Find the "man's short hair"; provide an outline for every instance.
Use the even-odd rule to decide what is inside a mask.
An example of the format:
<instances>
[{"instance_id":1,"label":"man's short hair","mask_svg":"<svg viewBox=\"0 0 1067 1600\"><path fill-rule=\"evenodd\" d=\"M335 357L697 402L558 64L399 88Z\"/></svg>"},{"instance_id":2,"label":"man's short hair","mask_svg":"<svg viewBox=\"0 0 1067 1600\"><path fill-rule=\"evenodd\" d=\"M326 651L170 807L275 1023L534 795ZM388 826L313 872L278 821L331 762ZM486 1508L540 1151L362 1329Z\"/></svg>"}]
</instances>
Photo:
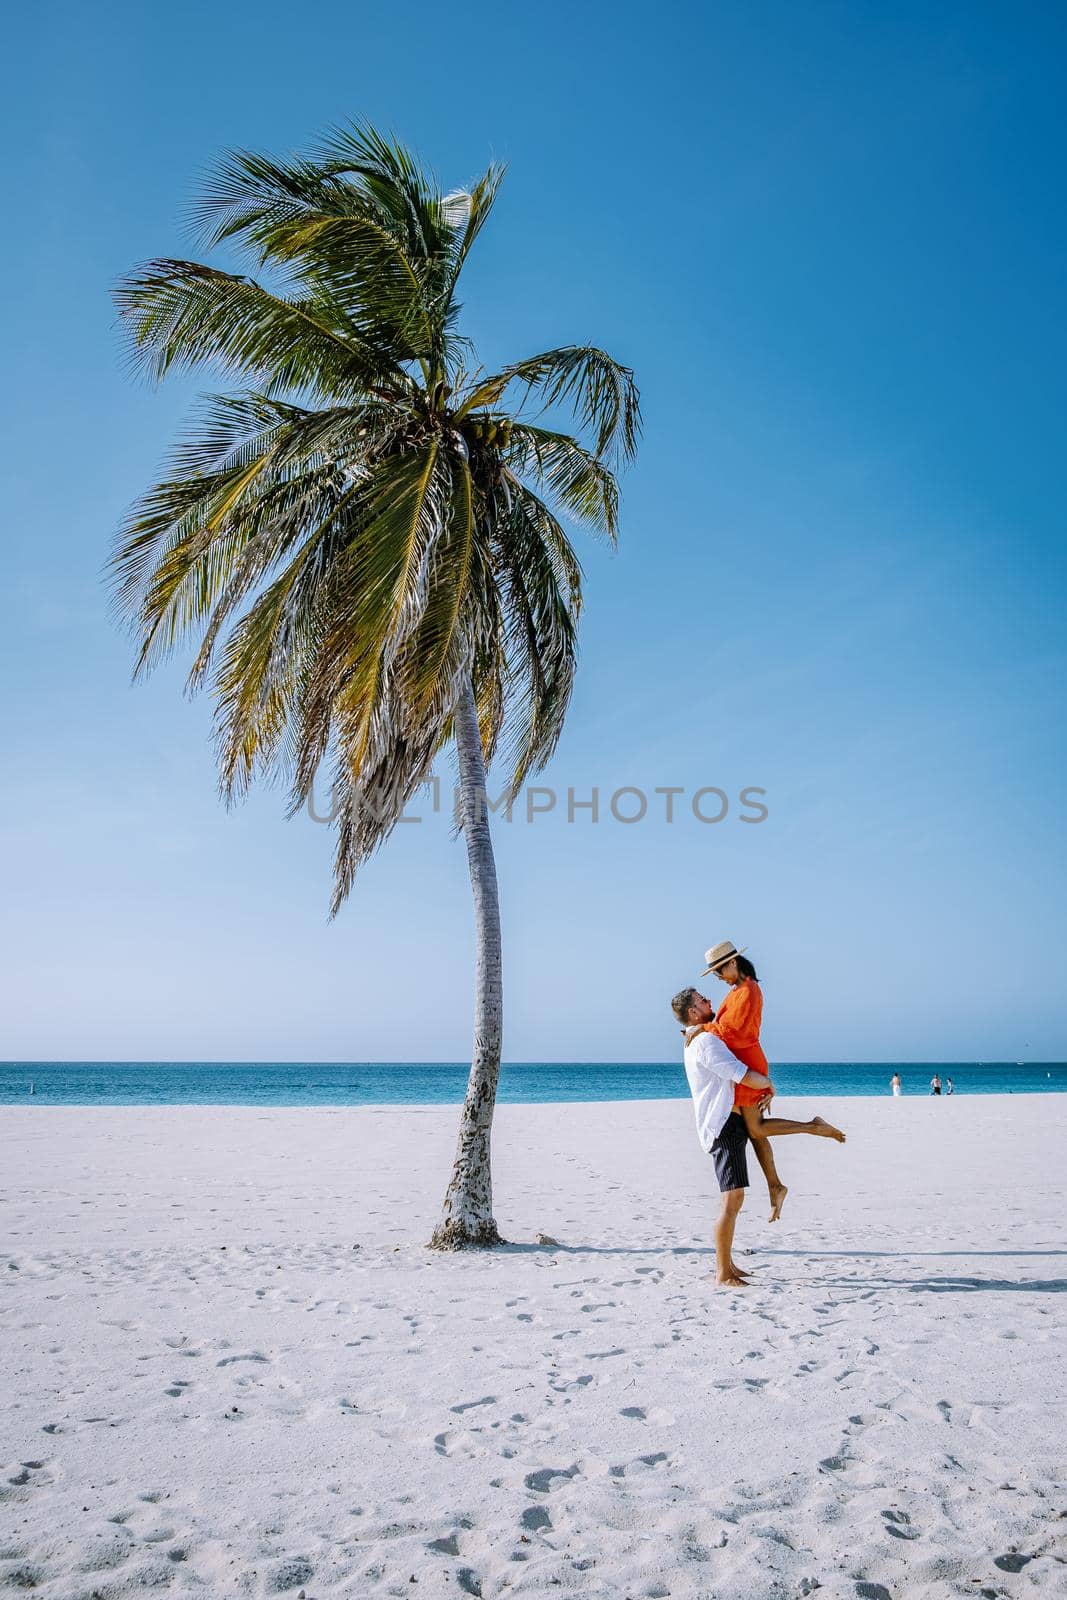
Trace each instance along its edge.
<instances>
[{"instance_id":1,"label":"man's short hair","mask_svg":"<svg viewBox=\"0 0 1067 1600\"><path fill-rule=\"evenodd\" d=\"M693 986L689 986L680 991L671 1001L671 1009L679 1023L685 1025L688 1021L689 1010L694 1000L700 992Z\"/></svg>"}]
</instances>

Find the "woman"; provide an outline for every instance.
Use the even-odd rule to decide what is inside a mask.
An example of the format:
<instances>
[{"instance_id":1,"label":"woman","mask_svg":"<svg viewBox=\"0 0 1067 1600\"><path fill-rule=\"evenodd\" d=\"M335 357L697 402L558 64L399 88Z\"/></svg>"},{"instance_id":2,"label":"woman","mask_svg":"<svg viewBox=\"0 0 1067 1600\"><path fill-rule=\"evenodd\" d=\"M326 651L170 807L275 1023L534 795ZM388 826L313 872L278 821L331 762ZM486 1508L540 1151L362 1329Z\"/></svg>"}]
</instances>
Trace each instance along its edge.
<instances>
[{"instance_id":1,"label":"woman","mask_svg":"<svg viewBox=\"0 0 1067 1600\"><path fill-rule=\"evenodd\" d=\"M894 1073L890 1081L891 1090L894 1097L900 1097L902 1094L902 1079L898 1073Z\"/></svg>"},{"instance_id":2,"label":"woman","mask_svg":"<svg viewBox=\"0 0 1067 1600\"><path fill-rule=\"evenodd\" d=\"M704 1025L706 1031L714 1032L750 1071L769 1077L769 1064L761 1045L762 995L754 965L729 941L724 941L704 953L708 965L702 976L714 975L729 987L729 992L713 1019ZM738 1085L734 1093L734 1106L743 1118L755 1153L767 1181L771 1207L770 1222L778 1221L788 1190L778 1175L769 1141L774 1135L801 1131L812 1132L844 1142L844 1133L817 1117L813 1125L801 1124L778 1118L765 1118L761 1110L762 1090Z\"/></svg>"}]
</instances>

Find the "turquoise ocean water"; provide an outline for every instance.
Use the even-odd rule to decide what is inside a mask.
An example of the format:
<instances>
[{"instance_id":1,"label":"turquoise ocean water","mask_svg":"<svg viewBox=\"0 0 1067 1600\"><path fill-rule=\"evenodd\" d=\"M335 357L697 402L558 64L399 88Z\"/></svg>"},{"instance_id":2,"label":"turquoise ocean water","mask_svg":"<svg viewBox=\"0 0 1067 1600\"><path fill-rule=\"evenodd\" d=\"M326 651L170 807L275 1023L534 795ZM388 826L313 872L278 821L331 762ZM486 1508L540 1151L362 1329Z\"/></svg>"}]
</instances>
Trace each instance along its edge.
<instances>
[{"instance_id":1,"label":"turquoise ocean water","mask_svg":"<svg viewBox=\"0 0 1067 1600\"><path fill-rule=\"evenodd\" d=\"M468 1072L467 1063L316 1063L0 1062L0 1105L25 1103L95 1105L140 1104L346 1105L455 1103L462 1100ZM891 1063L774 1063L773 1076L779 1095L887 1095L893 1071L901 1073L905 1095L927 1095L932 1074L953 1078L956 1094L1067 1092L1067 1063L965 1063L896 1064ZM514 1103L684 1098L689 1091L679 1063L509 1063L501 1068L499 1099Z\"/></svg>"}]
</instances>

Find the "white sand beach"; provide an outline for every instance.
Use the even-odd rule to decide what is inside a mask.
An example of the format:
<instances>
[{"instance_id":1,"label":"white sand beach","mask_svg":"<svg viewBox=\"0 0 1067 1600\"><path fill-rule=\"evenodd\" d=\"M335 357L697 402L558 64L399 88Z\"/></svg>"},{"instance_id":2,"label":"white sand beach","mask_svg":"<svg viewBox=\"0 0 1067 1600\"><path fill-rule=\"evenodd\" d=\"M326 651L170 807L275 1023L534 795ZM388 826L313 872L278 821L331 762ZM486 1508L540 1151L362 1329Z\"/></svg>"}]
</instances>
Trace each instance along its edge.
<instances>
[{"instance_id":1,"label":"white sand beach","mask_svg":"<svg viewBox=\"0 0 1067 1600\"><path fill-rule=\"evenodd\" d=\"M1057 1095L827 1101L818 1107L848 1130L849 1145L792 1137L776 1147L791 1192L782 1223L770 1228L758 1173L737 1237L757 1281L743 1293L712 1285L713 1171L697 1145L689 1101L500 1107L495 1142L497 1221L513 1245L497 1254L440 1256L426 1250L451 1161L457 1109L12 1108L2 1113L0 1588L66 1600L143 1595L528 1595L909 1600L1067 1591L1064 1160L1067 1100ZM813 1104L781 1101L782 1115L810 1115Z\"/></svg>"}]
</instances>

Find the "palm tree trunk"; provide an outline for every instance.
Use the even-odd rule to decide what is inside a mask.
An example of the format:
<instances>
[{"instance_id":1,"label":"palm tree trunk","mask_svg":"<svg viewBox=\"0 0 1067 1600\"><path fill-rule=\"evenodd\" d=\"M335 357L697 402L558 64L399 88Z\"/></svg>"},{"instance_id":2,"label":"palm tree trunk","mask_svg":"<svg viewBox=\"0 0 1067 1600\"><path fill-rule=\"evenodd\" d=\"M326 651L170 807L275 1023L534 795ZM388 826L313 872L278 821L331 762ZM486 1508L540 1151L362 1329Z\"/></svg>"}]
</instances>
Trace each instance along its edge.
<instances>
[{"instance_id":1,"label":"palm tree trunk","mask_svg":"<svg viewBox=\"0 0 1067 1600\"><path fill-rule=\"evenodd\" d=\"M502 1047L502 963L498 890L488 811L484 762L472 683L465 677L455 705L454 722L460 777L460 821L466 842L476 921L476 967L474 1033L472 1060L454 1164L441 1220L430 1242L433 1249L458 1249L490 1246L502 1243L493 1216L490 1142Z\"/></svg>"}]
</instances>

